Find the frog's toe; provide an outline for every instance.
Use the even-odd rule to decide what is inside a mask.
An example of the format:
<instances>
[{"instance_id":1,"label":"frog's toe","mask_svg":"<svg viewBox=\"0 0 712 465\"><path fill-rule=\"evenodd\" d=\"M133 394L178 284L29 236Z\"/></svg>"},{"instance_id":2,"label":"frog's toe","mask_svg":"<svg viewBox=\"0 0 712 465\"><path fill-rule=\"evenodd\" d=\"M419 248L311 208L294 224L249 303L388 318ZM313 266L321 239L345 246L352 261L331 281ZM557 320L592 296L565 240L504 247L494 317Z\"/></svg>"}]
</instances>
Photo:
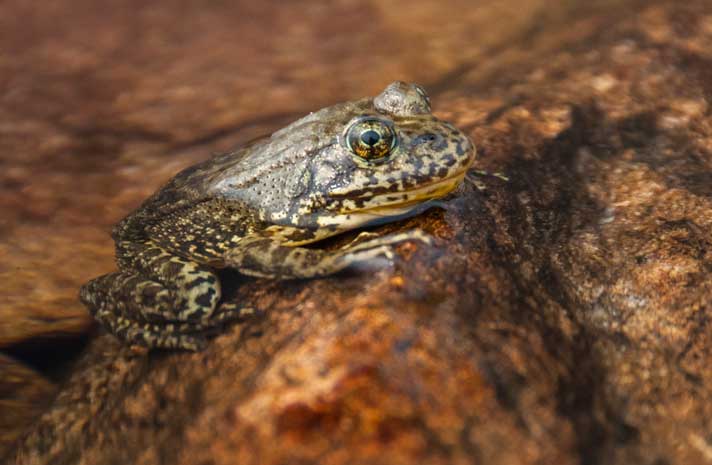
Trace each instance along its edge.
<instances>
[{"instance_id":1,"label":"frog's toe","mask_svg":"<svg viewBox=\"0 0 712 465\"><path fill-rule=\"evenodd\" d=\"M415 230L392 234L361 242L354 245L349 245L343 248L344 251L352 253L357 251L374 249L383 246L389 246L408 241L415 241L424 243L429 245L433 243L433 238L419 229L413 229Z\"/></svg>"},{"instance_id":2,"label":"frog's toe","mask_svg":"<svg viewBox=\"0 0 712 465\"><path fill-rule=\"evenodd\" d=\"M254 317L257 312L254 308L242 306L238 303L227 303L219 306L217 310L211 315L197 322L189 322L172 324L168 325L172 330L184 334L210 336L218 334L228 325L235 323L242 323Z\"/></svg>"},{"instance_id":3,"label":"frog's toe","mask_svg":"<svg viewBox=\"0 0 712 465\"><path fill-rule=\"evenodd\" d=\"M161 333L155 334L143 332L140 337L148 341L148 347L155 349L163 349L172 350L176 349L197 352L204 350L208 344L207 338L201 335L187 335L183 334L171 335L166 335ZM139 340L138 344L143 344Z\"/></svg>"},{"instance_id":4,"label":"frog's toe","mask_svg":"<svg viewBox=\"0 0 712 465\"><path fill-rule=\"evenodd\" d=\"M211 321L217 323L225 323L242 322L254 317L258 311L252 307L244 306L236 302L231 302L227 303L224 303L220 305L214 315L212 316Z\"/></svg>"},{"instance_id":5,"label":"frog's toe","mask_svg":"<svg viewBox=\"0 0 712 465\"><path fill-rule=\"evenodd\" d=\"M122 339L130 344L143 346L152 349L179 349L191 351L199 351L204 349L207 344L207 340L205 336L201 334L187 334L171 331L175 329L170 325L163 327L147 324L142 324L126 321L116 329L116 334Z\"/></svg>"},{"instance_id":6,"label":"frog's toe","mask_svg":"<svg viewBox=\"0 0 712 465\"><path fill-rule=\"evenodd\" d=\"M181 349L189 351L197 352L202 351L207 347L208 343L207 338L200 336L190 336L182 335L177 337L175 343L166 347L168 349Z\"/></svg>"},{"instance_id":7,"label":"frog's toe","mask_svg":"<svg viewBox=\"0 0 712 465\"><path fill-rule=\"evenodd\" d=\"M394 253L392 249L389 245L382 245L364 250L350 251L340 256L338 260L338 267L343 269L346 268L359 271L375 271L393 265Z\"/></svg>"},{"instance_id":8,"label":"frog's toe","mask_svg":"<svg viewBox=\"0 0 712 465\"><path fill-rule=\"evenodd\" d=\"M373 272L392 267L393 265L393 254L382 254L359 254L350 259L348 265L345 266L346 269L361 273L366 272Z\"/></svg>"}]
</instances>

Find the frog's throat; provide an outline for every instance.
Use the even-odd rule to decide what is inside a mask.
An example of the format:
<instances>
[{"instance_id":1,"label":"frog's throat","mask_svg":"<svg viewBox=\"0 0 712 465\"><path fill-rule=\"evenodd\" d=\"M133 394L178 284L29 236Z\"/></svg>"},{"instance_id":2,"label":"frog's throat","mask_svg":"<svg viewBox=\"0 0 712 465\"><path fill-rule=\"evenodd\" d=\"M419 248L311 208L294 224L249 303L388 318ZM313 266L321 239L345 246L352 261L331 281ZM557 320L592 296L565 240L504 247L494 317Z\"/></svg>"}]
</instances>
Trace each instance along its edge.
<instances>
[{"instance_id":1,"label":"frog's throat","mask_svg":"<svg viewBox=\"0 0 712 465\"><path fill-rule=\"evenodd\" d=\"M343 213L318 219L320 226L336 226L338 230L344 231L364 226L390 222L419 213L429 206L428 201L434 200L443 197L454 190L464 178L465 171L455 175L417 188L412 190L403 192L405 198L396 202L384 202L376 206L343 212ZM372 201L378 198L376 197L371 199Z\"/></svg>"}]
</instances>

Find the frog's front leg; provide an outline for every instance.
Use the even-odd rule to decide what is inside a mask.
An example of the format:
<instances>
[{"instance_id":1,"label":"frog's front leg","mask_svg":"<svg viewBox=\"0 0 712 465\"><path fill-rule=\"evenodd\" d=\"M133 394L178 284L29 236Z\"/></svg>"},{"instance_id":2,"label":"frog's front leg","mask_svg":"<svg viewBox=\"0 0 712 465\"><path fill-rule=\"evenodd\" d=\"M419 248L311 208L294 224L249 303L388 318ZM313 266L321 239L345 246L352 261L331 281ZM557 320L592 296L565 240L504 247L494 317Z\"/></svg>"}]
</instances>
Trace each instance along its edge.
<instances>
[{"instance_id":1,"label":"frog's front leg","mask_svg":"<svg viewBox=\"0 0 712 465\"><path fill-rule=\"evenodd\" d=\"M196 350L204 345L204 335L227 321L239 318L246 309L232 308L215 312L221 294L220 283L214 272L207 267L174 255L157 246L149 244L119 244L129 250L122 250L120 265L121 271L97 278L84 285L80 292L80 298L107 330L125 341L150 347L177 348Z\"/></svg>"},{"instance_id":2,"label":"frog's front leg","mask_svg":"<svg viewBox=\"0 0 712 465\"><path fill-rule=\"evenodd\" d=\"M227 253L225 259L226 265L237 269L244 274L253 276L280 279L311 278L330 275L351 267L380 265L379 259L391 260L393 256L392 245L409 240L414 240L428 243L432 240L419 229L407 232L389 235L359 242L358 238L340 249L330 251L326 250L290 246L275 238L249 237L241 240L238 245Z\"/></svg>"}]
</instances>

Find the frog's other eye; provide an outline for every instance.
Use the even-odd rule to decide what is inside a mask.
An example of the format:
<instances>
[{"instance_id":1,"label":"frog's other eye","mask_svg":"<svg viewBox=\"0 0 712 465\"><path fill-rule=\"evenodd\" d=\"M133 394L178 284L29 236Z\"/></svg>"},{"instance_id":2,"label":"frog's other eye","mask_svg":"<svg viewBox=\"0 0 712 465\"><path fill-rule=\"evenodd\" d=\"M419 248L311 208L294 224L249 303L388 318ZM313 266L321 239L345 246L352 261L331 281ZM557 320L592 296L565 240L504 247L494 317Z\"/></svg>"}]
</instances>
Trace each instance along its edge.
<instances>
[{"instance_id":1,"label":"frog's other eye","mask_svg":"<svg viewBox=\"0 0 712 465\"><path fill-rule=\"evenodd\" d=\"M397 144L397 137L394 129L392 123L376 117L364 117L357 120L346 129L344 139L347 147L351 152L363 159L369 161L375 161L383 159L392 153Z\"/></svg>"}]
</instances>

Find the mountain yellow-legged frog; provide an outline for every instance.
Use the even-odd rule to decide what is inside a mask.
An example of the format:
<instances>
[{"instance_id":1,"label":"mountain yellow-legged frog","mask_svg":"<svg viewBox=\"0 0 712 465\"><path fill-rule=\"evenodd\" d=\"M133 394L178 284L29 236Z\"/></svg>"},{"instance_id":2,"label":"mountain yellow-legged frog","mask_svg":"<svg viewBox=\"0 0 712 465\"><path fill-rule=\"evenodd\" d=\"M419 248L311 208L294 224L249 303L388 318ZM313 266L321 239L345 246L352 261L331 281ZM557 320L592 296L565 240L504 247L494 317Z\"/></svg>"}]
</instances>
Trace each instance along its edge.
<instances>
[{"instance_id":1,"label":"mountain yellow-legged frog","mask_svg":"<svg viewBox=\"0 0 712 465\"><path fill-rule=\"evenodd\" d=\"M177 348L196 351L204 346L207 335L228 321L240 319L249 310L238 305L220 305L221 284L216 271L227 266L245 275L277 279L311 278L333 274L343 269L392 258L391 245L408 240L429 241L419 229L377 237L370 235L333 251L304 246L359 227L392 221L423 211L434 200L448 194L461 182L475 157L475 148L467 136L453 126L432 116L428 94L418 85L394 81L379 96L339 104L314 112L265 138L183 170L113 228L118 271L97 278L82 286L79 298L106 329L126 342L154 348Z\"/></svg>"}]
</instances>

